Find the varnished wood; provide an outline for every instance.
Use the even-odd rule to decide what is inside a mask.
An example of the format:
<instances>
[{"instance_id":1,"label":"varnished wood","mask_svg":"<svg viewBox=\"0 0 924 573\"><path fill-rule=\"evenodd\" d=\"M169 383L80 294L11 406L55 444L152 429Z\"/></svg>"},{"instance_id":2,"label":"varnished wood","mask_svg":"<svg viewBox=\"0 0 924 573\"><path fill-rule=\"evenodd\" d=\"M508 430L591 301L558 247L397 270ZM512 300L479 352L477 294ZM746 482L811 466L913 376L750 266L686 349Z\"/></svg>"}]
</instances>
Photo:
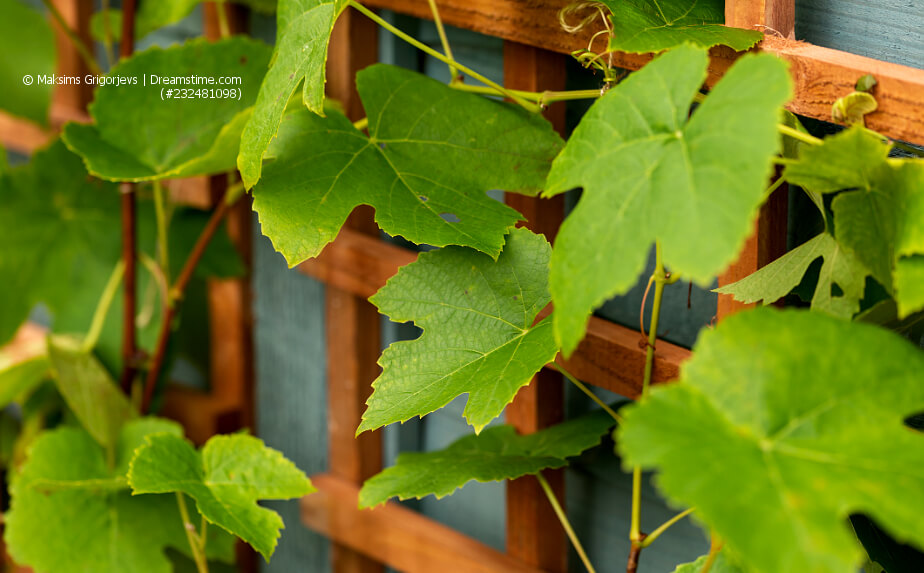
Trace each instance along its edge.
<instances>
[{"instance_id":1,"label":"varnished wood","mask_svg":"<svg viewBox=\"0 0 924 573\"><path fill-rule=\"evenodd\" d=\"M71 110L83 110L92 99L93 85L83 80L90 70L80 56L70 39L60 27L57 22L52 19L57 51L57 74L81 78L80 85L56 85L53 92L53 101ZM94 8L94 2L90 0L52 0L64 20L86 46L92 46L89 24Z\"/></svg>"},{"instance_id":2,"label":"varnished wood","mask_svg":"<svg viewBox=\"0 0 924 573\"><path fill-rule=\"evenodd\" d=\"M381 562L403 573L540 573L539 569L529 567L506 555L452 529L398 504L390 502L375 509L359 510L357 501L359 488L348 480L340 479L327 473L310 477L319 491L301 499L302 522L311 529L331 539L337 544L369 557L371 561Z\"/></svg>"},{"instance_id":3,"label":"varnished wood","mask_svg":"<svg viewBox=\"0 0 924 573\"><path fill-rule=\"evenodd\" d=\"M370 432L355 437L366 400L371 393L371 384L380 372L376 360L381 352L380 319L376 309L361 296L330 284L326 290L326 334L328 377L328 432L329 466L331 475L356 486L379 471L382 465L381 431ZM365 115L355 87L355 74L361 69L377 61L377 26L350 8L340 16L331 37L327 70L327 95L341 102L348 116L355 121ZM379 573L385 570L382 565L348 544L340 544L335 541L331 550L332 569L337 573ZM344 229L367 236L376 236L378 232L370 208L359 208L350 216Z\"/></svg>"},{"instance_id":4,"label":"varnished wood","mask_svg":"<svg viewBox=\"0 0 924 573\"><path fill-rule=\"evenodd\" d=\"M563 572L567 570L567 542L562 528L551 526L557 519L545 494L533 475L507 482L506 547L508 554L528 565L552 572ZM505 412L506 422L512 425L522 434L532 433L563 421L564 392L561 374L544 368L534 378L528 386L521 388ZM563 90L565 86L565 59L562 55L519 43L508 41L504 43L504 83L509 88L528 91ZM547 200L509 193L505 197L505 202L522 213L526 219L525 226L553 241L564 216L563 195ZM551 470L544 473L555 494L564 506L564 470ZM545 112L547 118L558 131L563 132L565 127L565 106L555 106Z\"/></svg>"},{"instance_id":5,"label":"varnished wood","mask_svg":"<svg viewBox=\"0 0 924 573\"><path fill-rule=\"evenodd\" d=\"M725 19L726 25L744 28L750 28L789 39L794 39L795 19L795 0L725 0Z\"/></svg>"},{"instance_id":6,"label":"varnished wood","mask_svg":"<svg viewBox=\"0 0 924 573\"><path fill-rule=\"evenodd\" d=\"M924 70L879 61L839 51L778 37L771 32L757 48L775 55L789 63L795 86L794 98L787 107L793 112L818 119L830 120L833 102L852 91L858 78L868 73L874 75L879 82L875 92L880 108L866 117L867 126L890 137L924 144ZM557 13L569 0L441 0L439 5L443 19L447 24L521 43L567 54L587 46L591 29L572 36L559 27ZM366 0L369 6L389 9L423 18L429 18L428 3L415 0ZM707 85L713 85L739 56L730 49L720 47L711 50L712 59ZM614 54L614 65L633 70L638 69L651 59L651 55L627 54Z\"/></svg>"}]
</instances>

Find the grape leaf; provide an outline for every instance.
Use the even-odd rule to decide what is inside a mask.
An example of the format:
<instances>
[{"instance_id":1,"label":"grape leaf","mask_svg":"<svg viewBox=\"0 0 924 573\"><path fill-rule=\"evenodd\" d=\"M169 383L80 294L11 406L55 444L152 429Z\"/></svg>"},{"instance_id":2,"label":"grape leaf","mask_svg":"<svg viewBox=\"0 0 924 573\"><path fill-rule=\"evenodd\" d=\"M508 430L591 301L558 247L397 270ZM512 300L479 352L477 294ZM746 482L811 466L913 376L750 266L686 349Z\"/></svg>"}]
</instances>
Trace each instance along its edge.
<instances>
[{"instance_id":1,"label":"grape leaf","mask_svg":"<svg viewBox=\"0 0 924 573\"><path fill-rule=\"evenodd\" d=\"M324 92L326 80L326 63L329 39L338 16L347 7L347 0L280 0L277 12L277 42L271 66L260 88L252 117L243 131L237 163L244 184L249 189L260 179L264 154L278 131L288 102L299 84L303 84L303 102L310 111L324 115Z\"/></svg>"},{"instance_id":2,"label":"grape leaf","mask_svg":"<svg viewBox=\"0 0 924 573\"><path fill-rule=\"evenodd\" d=\"M384 231L419 244L470 246L496 257L502 247L504 234L520 217L516 211L486 195L486 190L497 189L537 194L562 142L547 121L516 106L459 91L419 74L392 66L374 65L357 74L357 88L368 113L370 138L354 128L342 113L331 111L326 119L304 111L288 114L280 132L281 148L266 167L262 182L254 189L254 209L259 213L263 231L292 266L318 254L337 234L350 212L361 203L376 207L376 220Z\"/></svg>"},{"instance_id":3,"label":"grape leaf","mask_svg":"<svg viewBox=\"0 0 924 573\"><path fill-rule=\"evenodd\" d=\"M727 551L720 551L709 570L710 573L743 573L742 569L732 563L726 556ZM679 565L672 573L700 573L709 556L704 555L689 563Z\"/></svg>"},{"instance_id":4,"label":"grape leaf","mask_svg":"<svg viewBox=\"0 0 924 573\"><path fill-rule=\"evenodd\" d=\"M98 88L89 110L96 124L90 125L70 123L65 126L63 138L68 147L83 157L89 172L102 178L115 181L138 181L216 173L234 169L241 134L271 54L270 48L263 43L240 36L214 42L199 39L166 49L150 48L115 66L107 77L136 78L136 85L106 85ZM175 87L197 89L241 89L241 98L206 98L162 99L162 92ZM152 84L151 77L189 77L240 78L240 84Z\"/></svg>"},{"instance_id":5,"label":"grape leaf","mask_svg":"<svg viewBox=\"0 0 924 573\"><path fill-rule=\"evenodd\" d=\"M583 335L590 312L607 299L633 286L644 267L653 241L660 241L666 266L703 286L734 259L751 230L779 143L776 128L778 109L789 96L792 87L784 63L770 55L747 55L738 60L687 122L689 106L706 76L708 57L704 50L686 44L660 56L608 92L592 106L553 165L545 193L552 196L582 186L583 196L560 230L552 257L550 286L555 306L555 332L566 356L574 350Z\"/></svg>"},{"instance_id":6,"label":"grape leaf","mask_svg":"<svg viewBox=\"0 0 924 573\"><path fill-rule=\"evenodd\" d=\"M80 341L64 336L49 336L48 341L48 359L54 372L58 389L70 408L87 431L99 444L106 448L114 446L120 435L122 426L135 416L134 410L126 397L107 371L93 355L80 349Z\"/></svg>"},{"instance_id":7,"label":"grape leaf","mask_svg":"<svg viewBox=\"0 0 924 573\"><path fill-rule=\"evenodd\" d=\"M279 452L265 446L261 440L248 435L215 436L210 438L199 454L188 441L175 434L158 434L147 437L144 445L136 450L128 477L134 495L154 493L183 492L194 499L200 512L209 521L246 541L268 560L274 551L283 523L278 513L257 505L259 499L288 499L302 496L315 491L306 475Z\"/></svg>"},{"instance_id":8,"label":"grape leaf","mask_svg":"<svg viewBox=\"0 0 924 573\"><path fill-rule=\"evenodd\" d=\"M53 85L39 80L44 77L54 75L56 60L54 33L44 15L19 0L0 0L0 42L0 50L5 56L0 59L0 84L4 85L0 92L0 108L43 125L47 125ZM33 83L26 85L25 76L29 77Z\"/></svg>"},{"instance_id":9,"label":"grape leaf","mask_svg":"<svg viewBox=\"0 0 924 573\"><path fill-rule=\"evenodd\" d=\"M864 554L846 520L851 513L866 514L900 541L924 545L924 522L920 518L924 477L924 435L904 425L905 417L924 411L924 353L897 335L875 326L850 322L807 311L781 311L764 308L732 315L712 331L702 333L691 360L683 365L680 383L652 390L649 400L625 409L617 440L625 464L658 469L658 486L673 501L696 507L696 515L719 535L740 559L756 571L787 571L854 572Z\"/></svg>"},{"instance_id":10,"label":"grape leaf","mask_svg":"<svg viewBox=\"0 0 924 573\"><path fill-rule=\"evenodd\" d=\"M438 251L420 254L416 262L402 268L370 301L392 320L400 322L412 321L424 331L417 340L392 343L378 361L384 370L375 382L357 433L427 414L442 407L460 394L470 394L463 415L477 432L499 415L521 387L527 385L536 372L553 360L558 351L548 318L533 326L537 314L548 304L547 276L550 247L544 238L524 229L513 229L497 262L484 254L460 247L448 247Z\"/></svg>"},{"instance_id":11,"label":"grape leaf","mask_svg":"<svg viewBox=\"0 0 924 573\"><path fill-rule=\"evenodd\" d=\"M860 309L860 302L864 295L866 278L871 273L849 252L845 251L829 233L824 232L743 279L714 290L714 292L733 295L734 299L746 303L760 302L766 304L772 303L788 294L799 285L810 265L819 258L824 259L811 304L813 309L844 318L852 318ZM834 284L840 292L834 295Z\"/></svg>"},{"instance_id":12,"label":"grape leaf","mask_svg":"<svg viewBox=\"0 0 924 573\"><path fill-rule=\"evenodd\" d=\"M612 32L609 50L633 53L659 52L687 43L706 48L718 45L726 45L738 51L748 50L763 38L761 32L724 26L724 2L720 0L601 0L611 11Z\"/></svg>"},{"instance_id":13,"label":"grape leaf","mask_svg":"<svg viewBox=\"0 0 924 573\"><path fill-rule=\"evenodd\" d=\"M615 423L603 409L529 435L518 435L513 426L504 425L488 428L479 434L463 437L444 450L422 453L412 452L400 454L395 465L366 480L359 494L360 508L374 507L385 502L395 496L402 500L433 495L438 499L450 495L470 481L489 482L515 479L525 475L534 475L547 468L559 468L567 465L567 458L575 456L600 443L601 438Z\"/></svg>"},{"instance_id":14,"label":"grape leaf","mask_svg":"<svg viewBox=\"0 0 924 573\"><path fill-rule=\"evenodd\" d=\"M898 305L900 319L924 308L924 290L920 287L924 272L924 190L924 161L908 159L888 159L891 144L882 141L878 135L858 125L826 139L821 146L804 146L797 163L787 166L783 176L789 181L818 193L828 193L843 190L832 202L835 234L838 243L868 269L870 274L891 293Z\"/></svg>"},{"instance_id":15,"label":"grape leaf","mask_svg":"<svg viewBox=\"0 0 924 573\"><path fill-rule=\"evenodd\" d=\"M6 515L4 537L9 553L19 563L27 564L38 571L53 571L57 573L168 573L173 569L164 551L168 545L188 555L189 547L174 496L131 496L127 489L126 473L132 453L147 435L158 432L162 435L183 435L178 424L164 420L146 418L129 422L123 429L112 468L108 467L103 449L82 429L66 427L43 433L34 443L28 459L12 483L10 512ZM210 557L231 561L234 555L232 538L217 530L208 531L207 551Z\"/></svg>"},{"instance_id":16,"label":"grape leaf","mask_svg":"<svg viewBox=\"0 0 924 573\"><path fill-rule=\"evenodd\" d=\"M28 394L33 389L49 377L49 364L47 356L43 354L0 368L0 411L20 397Z\"/></svg>"}]
</instances>

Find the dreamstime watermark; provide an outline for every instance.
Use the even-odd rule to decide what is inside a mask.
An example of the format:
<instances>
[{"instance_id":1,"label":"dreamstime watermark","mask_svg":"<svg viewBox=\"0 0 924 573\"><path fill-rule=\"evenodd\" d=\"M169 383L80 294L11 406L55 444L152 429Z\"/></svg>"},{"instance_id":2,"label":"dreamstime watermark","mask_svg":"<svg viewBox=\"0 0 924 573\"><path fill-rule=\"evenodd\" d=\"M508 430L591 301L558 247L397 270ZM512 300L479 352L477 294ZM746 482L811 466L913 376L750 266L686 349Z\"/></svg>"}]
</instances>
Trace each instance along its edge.
<instances>
[{"instance_id":1,"label":"dreamstime watermark","mask_svg":"<svg viewBox=\"0 0 924 573\"><path fill-rule=\"evenodd\" d=\"M194 74L178 76L151 74L143 74L139 76L109 75L99 75L89 74L82 76L74 76L51 74L52 75L41 74L37 75L26 75L22 77L23 84L27 86L35 84L39 86L70 85L113 86L181 86L185 87L192 86L206 87L211 86L242 86L242 78L238 76L205 76Z\"/></svg>"}]
</instances>

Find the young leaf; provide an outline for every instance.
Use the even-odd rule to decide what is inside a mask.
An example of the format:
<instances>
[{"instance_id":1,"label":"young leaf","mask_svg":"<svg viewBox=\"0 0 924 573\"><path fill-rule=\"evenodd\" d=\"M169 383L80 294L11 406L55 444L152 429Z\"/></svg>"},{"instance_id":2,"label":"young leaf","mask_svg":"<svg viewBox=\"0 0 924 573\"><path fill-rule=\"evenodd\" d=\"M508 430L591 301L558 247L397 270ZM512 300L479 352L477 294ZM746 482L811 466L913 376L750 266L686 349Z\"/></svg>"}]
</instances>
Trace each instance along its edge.
<instances>
[{"instance_id":1,"label":"young leaf","mask_svg":"<svg viewBox=\"0 0 924 573\"><path fill-rule=\"evenodd\" d=\"M75 298L88 295L93 301L98 297L119 257L121 241L118 232L112 231L119 228L119 197L114 185L89 180L79 158L70 152L57 140L47 148L36 152L31 163L0 176L0 240L4 251L0 264L0 344L10 339L36 303L44 301L53 315L72 305Z\"/></svg>"},{"instance_id":2,"label":"young leaf","mask_svg":"<svg viewBox=\"0 0 924 573\"><path fill-rule=\"evenodd\" d=\"M746 303L760 302L768 305L788 294L799 284L811 264L821 257L823 262L811 305L813 309L844 318L852 318L860 309L860 302L865 292L865 278L871 273L849 252L844 250L830 233L824 232L743 279L715 290L714 292L733 295L734 299ZM835 284L840 292L837 296L833 293Z\"/></svg>"},{"instance_id":3,"label":"young leaf","mask_svg":"<svg viewBox=\"0 0 924 573\"><path fill-rule=\"evenodd\" d=\"M271 55L271 49L263 43L240 36L215 42L199 39L166 49L150 48L115 66L107 77L136 78L139 84L101 86L97 90L89 111L96 123L89 125L70 123L65 126L63 138L68 147L83 157L89 172L102 178L115 181L138 181L224 172L234 168L241 134ZM178 91L176 87L197 90L241 89L241 98L199 98L165 99L168 90ZM218 78L240 77L240 83L209 85L195 79L207 76ZM154 83L153 78L172 78L177 76L194 78L194 82L175 84Z\"/></svg>"},{"instance_id":4,"label":"young leaf","mask_svg":"<svg viewBox=\"0 0 924 573\"><path fill-rule=\"evenodd\" d=\"M462 393L470 395L463 415L477 432L499 415L521 387L527 385L535 373L554 359L558 349L553 336L551 322L548 318L533 326L536 316L549 302L547 278L550 247L543 237L524 229L513 229L497 262L484 254L458 247L448 247L438 251L420 254L417 261L402 268L370 301L394 322L414 321L424 332L417 340L392 343L378 360L384 371L373 384L374 391L368 401L358 433L424 415L442 407Z\"/></svg>"},{"instance_id":5,"label":"young leaf","mask_svg":"<svg viewBox=\"0 0 924 573\"><path fill-rule=\"evenodd\" d=\"M288 499L302 496L315 491L305 474L279 452L265 446L261 440L244 434L211 437L199 454L188 441L175 434L158 434L147 437L144 445L137 449L128 476L134 495L154 493L181 492L192 497L204 518L246 541L269 560L284 524L277 512L258 506L257 501L263 499Z\"/></svg>"},{"instance_id":6,"label":"young leaf","mask_svg":"<svg viewBox=\"0 0 924 573\"><path fill-rule=\"evenodd\" d=\"M706 48L718 45L726 45L738 51L748 50L763 38L759 31L725 27L724 1L720 0L601 0L611 10L612 33L609 50L633 53L659 52L687 43Z\"/></svg>"},{"instance_id":7,"label":"young leaf","mask_svg":"<svg viewBox=\"0 0 924 573\"><path fill-rule=\"evenodd\" d=\"M182 435L182 429L175 422L146 418L129 422L124 428L117 446L113 467L109 466L103 450L87 433L78 428L66 427L44 433L34 443L27 461L12 483L10 512L6 515L4 537L8 550L16 562L29 565L37 571L52 571L56 573L168 573L173 569L164 551L166 547L172 547L188 555L190 551L174 495L133 497L127 490L126 473L132 453L143 441L144 436L157 432L163 435ZM228 561L233 559L233 539L217 530L208 532L208 556Z\"/></svg>"},{"instance_id":8,"label":"young leaf","mask_svg":"<svg viewBox=\"0 0 924 573\"><path fill-rule=\"evenodd\" d=\"M463 437L444 450L424 453L403 453L399 455L395 466L386 469L365 482L359 494L360 508L372 507L386 502L389 498L396 497L402 500L433 495L438 499L449 495L472 480L483 482L509 480L523 476L536 474L546 468L559 468L567 465L567 458L575 456L600 443L601 438L615 423L605 411L598 411L529 435L518 435L512 426L504 425L488 428L479 434Z\"/></svg>"},{"instance_id":9,"label":"young leaf","mask_svg":"<svg viewBox=\"0 0 924 573\"><path fill-rule=\"evenodd\" d=\"M697 507L696 516L714 530L749 567L761 571L847 572L856 570L863 553L846 521L850 513L864 513L899 540L924 547L924 522L920 518L924 480L924 435L904 425L905 417L924 411L924 353L897 335L877 327L844 321L805 311L778 311L767 308L736 314L701 336L691 360L684 365L680 383L653 389L649 399L625 410L617 439L625 464L658 469L658 485L671 500ZM819 353L819 348L837 349Z\"/></svg>"},{"instance_id":10,"label":"young leaf","mask_svg":"<svg viewBox=\"0 0 924 573\"><path fill-rule=\"evenodd\" d=\"M838 243L868 269L870 274L892 294L898 305L900 319L924 308L924 290L920 287L924 272L924 190L924 161L887 158L891 145L882 141L879 136L859 126L855 126L836 135L826 138L822 145L803 148L799 161L787 167L784 176L789 181L819 193L827 193L843 190L832 202L835 234Z\"/></svg>"},{"instance_id":11,"label":"young leaf","mask_svg":"<svg viewBox=\"0 0 924 573\"><path fill-rule=\"evenodd\" d=\"M720 551L708 572L713 573L744 573L742 569L732 563L726 556L727 551ZM709 555L703 555L693 562L679 565L672 573L701 573Z\"/></svg>"},{"instance_id":12,"label":"young leaf","mask_svg":"<svg viewBox=\"0 0 924 573\"><path fill-rule=\"evenodd\" d=\"M280 134L281 148L254 191L254 209L259 213L262 229L292 266L317 255L337 234L350 212L362 203L376 208L376 220L384 231L419 244L469 246L497 257L506 233L520 217L516 211L485 195L488 190L497 189L537 194L562 143L547 121L518 107L460 91L416 73L392 66L374 65L357 74L357 87L369 117L369 138L353 127L342 113L331 111L326 119L304 111L288 114Z\"/></svg>"},{"instance_id":13,"label":"young leaf","mask_svg":"<svg viewBox=\"0 0 924 573\"><path fill-rule=\"evenodd\" d=\"M347 7L347 0L280 0L277 12L277 42L271 66L260 88L252 117L243 131L237 163L244 184L249 189L260 179L264 154L278 131L288 102L299 84L303 84L303 101L309 110L320 115L324 114L324 92L326 80L326 64L329 39L338 16Z\"/></svg>"},{"instance_id":14,"label":"young leaf","mask_svg":"<svg viewBox=\"0 0 924 573\"><path fill-rule=\"evenodd\" d=\"M54 372L58 389L70 408L87 431L100 445L106 448L114 446L119 437L123 425L135 415L133 408L108 372L93 355L81 349L79 341L63 336L49 336L48 341L48 359Z\"/></svg>"},{"instance_id":15,"label":"young leaf","mask_svg":"<svg viewBox=\"0 0 924 573\"><path fill-rule=\"evenodd\" d=\"M666 266L702 285L732 262L752 228L779 143L776 128L779 107L788 99L791 89L785 64L771 55L742 56L688 121L691 102L705 79L708 56L704 50L686 44L664 54L614 88L592 106L553 165L545 192L551 196L583 186L583 197L560 229L552 258L550 286L555 306L555 331L565 354L570 354L582 338L590 312L611 297L624 292L635 283L646 262L653 242L660 241Z\"/></svg>"},{"instance_id":16,"label":"young leaf","mask_svg":"<svg viewBox=\"0 0 924 573\"><path fill-rule=\"evenodd\" d=\"M48 114L53 84L42 80L54 74L56 62L55 39L50 25L43 14L35 10L20 0L0 0L0 46L0 51L5 55L0 61L0 108L43 125L48 124Z\"/></svg>"}]
</instances>

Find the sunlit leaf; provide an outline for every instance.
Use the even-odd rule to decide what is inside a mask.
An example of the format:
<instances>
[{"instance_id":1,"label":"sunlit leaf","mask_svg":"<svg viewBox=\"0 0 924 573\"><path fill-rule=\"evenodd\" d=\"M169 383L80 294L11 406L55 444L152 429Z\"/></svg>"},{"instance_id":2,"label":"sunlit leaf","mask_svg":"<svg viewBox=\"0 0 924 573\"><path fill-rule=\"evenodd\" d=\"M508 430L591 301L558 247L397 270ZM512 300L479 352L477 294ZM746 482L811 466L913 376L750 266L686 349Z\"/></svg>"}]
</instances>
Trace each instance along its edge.
<instances>
[{"instance_id":1,"label":"sunlit leaf","mask_svg":"<svg viewBox=\"0 0 924 573\"><path fill-rule=\"evenodd\" d=\"M725 551L720 551L716 557L709 571L711 573L744 573L740 568L732 563L728 558ZM705 555L700 557L693 562L679 565L672 573L701 573L709 555Z\"/></svg>"},{"instance_id":2,"label":"sunlit leaf","mask_svg":"<svg viewBox=\"0 0 924 573\"><path fill-rule=\"evenodd\" d=\"M524 229L511 231L504 249L496 262L486 255L464 248L450 247L434 252L421 254L416 262L402 268L370 301L392 320L398 322L412 321L424 331L417 340L392 343L378 360L384 372L373 384L374 392L368 400L359 431L371 430L389 424L428 414L464 393L469 396L464 413L466 420L478 431L499 415L521 387L529 383L534 374L554 359L558 349L554 341L551 320L546 319L533 326L536 316L549 302L546 280L550 248L545 239Z\"/></svg>"},{"instance_id":3,"label":"sunlit leaf","mask_svg":"<svg viewBox=\"0 0 924 573\"><path fill-rule=\"evenodd\" d=\"M788 99L791 88L785 64L771 55L744 55L730 70L688 120L692 100L706 78L707 51L687 45L665 53L609 91L592 106L551 168L545 194L553 195L583 186L583 196L558 233L552 258L550 286L555 306L555 331L565 354L570 354L582 338L590 312L612 296L625 292L637 282L655 240L661 242L664 264L687 279L705 286L734 259L750 232L771 172L771 161L780 144L776 129L779 107Z\"/></svg>"},{"instance_id":4,"label":"sunlit leaf","mask_svg":"<svg viewBox=\"0 0 924 573\"><path fill-rule=\"evenodd\" d=\"M865 556L846 519L855 512L867 515L897 540L924 547L924 524L919 515L924 496L924 434L905 426L906 417L924 411L924 353L901 337L878 327L845 321L806 311L780 311L764 308L730 316L714 330L703 332L690 360L683 366L680 383L653 389L649 398L636 406L625 408L617 442L626 464L658 470L657 483L670 500L695 507L697 519L707 524L752 571L854 572Z\"/></svg>"},{"instance_id":5,"label":"sunlit leaf","mask_svg":"<svg viewBox=\"0 0 924 573\"><path fill-rule=\"evenodd\" d=\"M128 478L134 494L181 492L193 498L199 510L207 520L248 542L268 560L274 551L283 523L277 512L258 506L258 500L287 499L299 497L315 491L306 475L279 452L265 446L261 440L244 434L211 437L200 453L178 434L158 434L147 437L145 444L136 450Z\"/></svg>"},{"instance_id":6,"label":"sunlit leaf","mask_svg":"<svg viewBox=\"0 0 924 573\"><path fill-rule=\"evenodd\" d=\"M319 254L323 247L335 238L351 210L364 203L376 208L376 221L383 230L419 244L469 246L496 257L504 242L504 236L520 217L517 212L485 194L494 188L536 195L562 142L546 120L515 106L457 90L419 74L393 66L375 65L358 73L357 86L369 119L369 137L353 127L343 114L331 110L326 119L304 111L287 114L280 135L281 144L266 167L263 179L254 190L254 208L259 214L263 231L292 266Z\"/></svg>"},{"instance_id":7,"label":"sunlit leaf","mask_svg":"<svg viewBox=\"0 0 924 573\"><path fill-rule=\"evenodd\" d=\"M434 495L437 499L449 495L472 480L483 482L509 480L537 473L544 469L567 466L567 458L579 455L585 450L599 444L602 436L613 426L614 421L605 411L598 411L529 435L518 435L512 426L504 425L488 428L479 434L463 437L444 450L422 453L410 452L399 455L395 466L388 468L365 482L359 494L359 507L373 507L395 497L402 500Z\"/></svg>"}]
</instances>

